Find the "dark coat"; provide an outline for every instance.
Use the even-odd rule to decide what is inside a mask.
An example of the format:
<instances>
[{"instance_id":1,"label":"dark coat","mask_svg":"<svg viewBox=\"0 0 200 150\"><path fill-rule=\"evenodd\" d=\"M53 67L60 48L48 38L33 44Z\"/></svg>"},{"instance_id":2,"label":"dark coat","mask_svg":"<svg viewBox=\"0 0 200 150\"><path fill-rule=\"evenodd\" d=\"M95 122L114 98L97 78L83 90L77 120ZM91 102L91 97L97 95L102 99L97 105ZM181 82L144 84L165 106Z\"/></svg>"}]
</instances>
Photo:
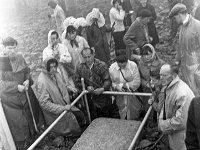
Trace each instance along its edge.
<instances>
[{"instance_id":1,"label":"dark coat","mask_svg":"<svg viewBox=\"0 0 200 150\"><path fill-rule=\"evenodd\" d=\"M88 43L90 47L94 47L95 51L95 58L100 59L98 60L104 61L108 66L109 64L110 58L110 54L109 45L107 39L106 32L110 32L109 31L105 25L104 26L99 28L98 26L93 23L92 25L87 28L87 31L86 29Z\"/></svg>"},{"instance_id":2,"label":"dark coat","mask_svg":"<svg viewBox=\"0 0 200 150\"><path fill-rule=\"evenodd\" d=\"M29 138L31 137L31 136L34 132L34 128L30 111L27 98L25 92L19 92L18 89L18 84L23 85L23 83L26 79L30 79L29 78L30 69L27 66L25 61L22 55L17 55L11 58L5 57L0 57L0 97L2 101L2 105L9 127L12 135L15 142L24 141ZM2 67L4 66L8 66L6 68ZM34 91L29 91L32 92Z\"/></svg>"},{"instance_id":3,"label":"dark coat","mask_svg":"<svg viewBox=\"0 0 200 150\"><path fill-rule=\"evenodd\" d=\"M187 149L188 150L199 150L200 148L200 97L197 97L193 99L190 105L188 112L188 116L186 132L186 137L185 141Z\"/></svg>"},{"instance_id":4,"label":"dark coat","mask_svg":"<svg viewBox=\"0 0 200 150\"><path fill-rule=\"evenodd\" d=\"M157 17L154 6L151 6L153 5L147 3L146 7L141 6L138 8L137 15L138 18L138 15L141 11L145 9L150 11L152 13L152 17L148 24L148 28L149 36L150 36L154 39L153 40L151 44L154 46L159 42L159 38L158 35L154 21L155 21Z\"/></svg>"},{"instance_id":5,"label":"dark coat","mask_svg":"<svg viewBox=\"0 0 200 150\"><path fill-rule=\"evenodd\" d=\"M127 48L127 55L130 60L131 60L131 56L132 54L136 54L136 52L134 51L136 48L140 48L145 44L147 44L147 39L146 41L145 33L144 29L139 21L136 19L131 25L127 32L126 33L123 39L124 42Z\"/></svg>"}]
</instances>

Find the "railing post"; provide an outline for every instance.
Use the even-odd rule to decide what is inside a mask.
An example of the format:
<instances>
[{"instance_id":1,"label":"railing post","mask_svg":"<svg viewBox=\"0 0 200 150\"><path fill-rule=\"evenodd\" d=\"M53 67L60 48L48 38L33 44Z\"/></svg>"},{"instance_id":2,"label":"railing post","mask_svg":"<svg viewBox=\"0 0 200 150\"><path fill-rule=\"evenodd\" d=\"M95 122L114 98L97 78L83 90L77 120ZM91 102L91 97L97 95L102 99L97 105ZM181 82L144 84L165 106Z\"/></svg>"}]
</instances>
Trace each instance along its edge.
<instances>
[{"instance_id":1,"label":"railing post","mask_svg":"<svg viewBox=\"0 0 200 150\"><path fill-rule=\"evenodd\" d=\"M89 122L90 124L91 122L91 117L88 103L87 96L88 95L84 94L84 98L86 106L88 116ZM81 78L82 90L86 92L85 93L87 92L85 88L84 78Z\"/></svg>"},{"instance_id":2,"label":"railing post","mask_svg":"<svg viewBox=\"0 0 200 150\"><path fill-rule=\"evenodd\" d=\"M136 142L145 124L147 120L148 116L149 116L152 109L152 106L150 106L141 124L139 127L139 128L136 133L133 140L130 145L128 149L128 150L132 150L135 145Z\"/></svg>"}]
</instances>

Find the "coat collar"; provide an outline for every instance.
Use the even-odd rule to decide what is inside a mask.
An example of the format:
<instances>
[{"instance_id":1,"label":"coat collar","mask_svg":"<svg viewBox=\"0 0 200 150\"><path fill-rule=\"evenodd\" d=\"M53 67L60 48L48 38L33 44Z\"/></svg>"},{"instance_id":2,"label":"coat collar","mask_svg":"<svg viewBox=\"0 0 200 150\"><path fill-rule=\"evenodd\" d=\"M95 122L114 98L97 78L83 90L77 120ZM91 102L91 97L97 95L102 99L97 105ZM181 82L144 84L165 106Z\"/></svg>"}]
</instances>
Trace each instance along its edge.
<instances>
[{"instance_id":1,"label":"coat collar","mask_svg":"<svg viewBox=\"0 0 200 150\"><path fill-rule=\"evenodd\" d=\"M168 89L172 88L175 84L181 81L178 75L177 75L175 79L172 80L172 81L167 88Z\"/></svg>"}]
</instances>

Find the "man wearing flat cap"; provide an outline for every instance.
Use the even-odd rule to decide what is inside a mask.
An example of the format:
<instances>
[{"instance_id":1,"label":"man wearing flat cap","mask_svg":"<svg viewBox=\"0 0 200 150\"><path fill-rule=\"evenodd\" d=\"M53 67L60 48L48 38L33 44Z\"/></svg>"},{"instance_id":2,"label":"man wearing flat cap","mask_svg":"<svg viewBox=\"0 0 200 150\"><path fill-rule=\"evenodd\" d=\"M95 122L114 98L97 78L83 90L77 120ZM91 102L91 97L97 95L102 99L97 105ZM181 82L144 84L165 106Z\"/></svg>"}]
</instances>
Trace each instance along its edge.
<instances>
[{"instance_id":1,"label":"man wearing flat cap","mask_svg":"<svg viewBox=\"0 0 200 150\"><path fill-rule=\"evenodd\" d=\"M188 14L186 6L184 4L178 3L171 10L170 15L169 13L169 18L173 18L174 17L176 21L179 25L180 26L179 41L179 46L178 51L176 57L176 63L179 64L181 73L183 77L183 79L190 87L196 96L200 95L200 44L200 21L199 21L195 19L189 14Z\"/></svg>"}]
</instances>

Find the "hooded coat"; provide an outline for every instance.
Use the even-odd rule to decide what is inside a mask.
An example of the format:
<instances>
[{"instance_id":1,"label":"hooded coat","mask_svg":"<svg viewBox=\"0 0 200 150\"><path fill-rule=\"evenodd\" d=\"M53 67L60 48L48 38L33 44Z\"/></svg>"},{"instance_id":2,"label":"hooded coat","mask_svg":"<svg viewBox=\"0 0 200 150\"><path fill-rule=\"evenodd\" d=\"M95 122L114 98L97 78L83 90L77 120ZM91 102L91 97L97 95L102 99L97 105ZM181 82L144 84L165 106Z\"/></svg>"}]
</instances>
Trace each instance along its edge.
<instances>
[{"instance_id":1,"label":"hooded coat","mask_svg":"<svg viewBox=\"0 0 200 150\"><path fill-rule=\"evenodd\" d=\"M48 45L43 51L43 62L46 58L51 57L56 58L59 62L68 63L70 63L72 59L67 47L63 44L59 43L57 44L56 48L53 49L52 46L51 36L52 32L56 31L54 30L50 30L48 34Z\"/></svg>"},{"instance_id":2,"label":"hooded coat","mask_svg":"<svg viewBox=\"0 0 200 150\"><path fill-rule=\"evenodd\" d=\"M83 60L81 55L81 51L85 48L88 48L89 46L86 40L82 37L77 35L75 39L74 39L78 44L78 46L74 45L76 44L71 44L71 41L69 39L65 39L63 40L63 44L67 47L72 58L72 63L75 69L79 64L81 64Z\"/></svg>"},{"instance_id":3,"label":"hooded coat","mask_svg":"<svg viewBox=\"0 0 200 150\"><path fill-rule=\"evenodd\" d=\"M51 78L50 74L47 70L47 63L51 58L47 58L44 62L45 69L41 72L38 78L37 86L38 100L43 112L45 120L46 125L48 126L52 124L57 118L65 109L65 105L70 104L70 101L69 96L67 90L59 73L56 73L55 76L56 81ZM80 128L75 116L72 112L67 112L62 118L55 126L52 130L58 134L59 134L67 136L70 136L75 133L79 133L80 132ZM72 110L78 111L77 107L73 107Z\"/></svg>"},{"instance_id":4,"label":"hooded coat","mask_svg":"<svg viewBox=\"0 0 200 150\"><path fill-rule=\"evenodd\" d=\"M91 22L92 18L96 17L96 14L91 12L87 15L86 19L86 21L88 17L90 21L89 25L86 30L87 35L87 39L90 47L94 47L95 51L95 58L96 58L104 62L109 66L110 64L110 51L108 42L107 38L106 33L111 31L109 27L109 30L105 25L105 20L102 14L102 13L98 12L100 13L100 17L98 19L97 23Z\"/></svg>"}]
</instances>

